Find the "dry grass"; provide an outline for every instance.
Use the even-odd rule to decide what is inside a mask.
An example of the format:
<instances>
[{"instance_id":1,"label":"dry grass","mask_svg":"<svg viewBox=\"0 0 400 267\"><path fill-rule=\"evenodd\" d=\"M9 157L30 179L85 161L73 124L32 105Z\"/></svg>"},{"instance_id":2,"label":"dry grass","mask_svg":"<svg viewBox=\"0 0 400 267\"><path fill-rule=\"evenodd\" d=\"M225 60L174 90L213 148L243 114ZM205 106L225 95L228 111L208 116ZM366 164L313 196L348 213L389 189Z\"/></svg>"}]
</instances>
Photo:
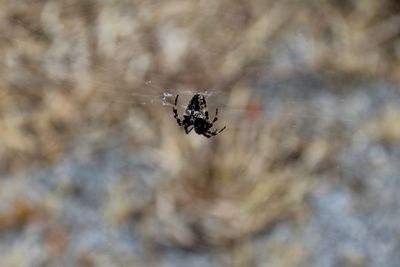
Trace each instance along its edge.
<instances>
[{"instance_id":1,"label":"dry grass","mask_svg":"<svg viewBox=\"0 0 400 267\"><path fill-rule=\"evenodd\" d=\"M307 127L293 127L304 115L304 111L284 113L267 118L264 114L255 112L250 109L243 109L236 116L241 117L239 127L229 128L219 138L209 139L192 135L182 136L177 126L169 120L161 121L160 134L149 138L146 143L159 143L150 155L155 164L159 167L163 178L152 198L145 200L146 204L136 201L126 201L131 198L123 189L114 192L109 208L111 214L116 217L118 222L130 220L132 214L139 214L139 220L136 224L144 235L153 242L166 245L177 245L189 248L194 248L214 246L225 247L237 243L286 219L297 219L307 214L307 208L304 201L314 184L312 177L322 168L329 165L330 155L334 153L334 143L329 140L329 128L315 136L307 136ZM258 100L247 90L239 86L230 93L229 106L244 106ZM218 124L223 123L223 116Z\"/></svg>"},{"instance_id":2,"label":"dry grass","mask_svg":"<svg viewBox=\"0 0 400 267\"><path fill-rule=\"evenodd\" d=\"M396 1L329 1L201 1L163 1L155 3L151 1L114 1L102 4L91 1L83 3L71 0L58 2L50 1L37 1L33 3L6 1L1 2L2 38L0 52L4 62L0 70L1 83L0 106L2 112L1 123L1 170L8 171L24 166L33 160L44 161L53 161L61 155L71 135L79 134L82 129L105 127L125 121L133 102L120 103L119 98L126 100L130 93L149 93L143 82L149 79L162 88L217 88L228 91L238 81L247 82L257 76L263 79L276 78L314 69L338 71L343 74L375 75L398 78L398 13L399 7ZM151 94L158 94L157 90L151 89Z\"/></svg>"},{"instance_id":3,"label":"dry grass","mask_svg":"<svg viewBox=\"0 0 400 267\"><path fill-rule=\"evenodd\" d=\"M144 147L151 149L165 182L161 183L154 194L142 203L126 204L126 198L121 197L109 206L118 221L130 220L129 214L137 212L143 215L138 224L144 235L154 242L188 247L205 246L227 246L268 228L282 220L305 214L304 199L312 188L312 177L318 169L329 164L329 156L335 149L328 134L309 139L301 128L294 129L289 126L300 119L292 112L267 119L250 108L241 109L238 119L241 129L254 129L249 131L228 128L220 137L210 140L193 136L183 136L161 105L142 105L140 100L148 101L149 94L155 100L167 87L177 91L183 88L216 88L227 95L226 105L248 107L254 103L251 82L275 79L310 71L333 71L342 75L357 75L361 77L383 77L398 80L400 76L399 17L400 7L396 0L336 1L321 0L293 1L254 0L158 1L9 1L0 1L0 55L4 62L0 67L0 172L8 174L31 165L55 162L63 156L67 147L75 137L88 132L105 132L112 127L127 127L131 130L133 153ZM30 216L29 208L21 207L22 214L9 215L11 221L3 221L6 228L14 220L24 220ZM394 133L381 138L398 138L397 129L388 129ZM157 88L149 87L146 80L150 80ZM115 194L121 194L121 189L116 188Z\"/></svg>"}]
</instances>

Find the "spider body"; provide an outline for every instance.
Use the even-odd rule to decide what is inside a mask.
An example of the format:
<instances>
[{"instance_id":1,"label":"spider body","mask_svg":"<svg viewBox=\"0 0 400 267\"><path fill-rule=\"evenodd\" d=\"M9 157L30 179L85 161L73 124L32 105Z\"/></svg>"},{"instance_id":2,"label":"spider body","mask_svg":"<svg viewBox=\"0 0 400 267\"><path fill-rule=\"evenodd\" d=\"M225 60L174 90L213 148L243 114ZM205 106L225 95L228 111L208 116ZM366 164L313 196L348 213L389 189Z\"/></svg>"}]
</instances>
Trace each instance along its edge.
<instances>
[{"instance_id":1,"label":"spider body","mask_svg":"<svg viewBox=\"0 0 400 267\"><path fill-rule=\"evenodd\" d=\"M175 99L175 103L173 109L174 116L179 126L183 127L187 135L194 129L197 134L202 135L209 138L218 134L224 130L226 126L220 130L216 129L212 131L213 124L217 121L218 109L217 107L214 119L210 123L206 102L204 95L199 94L195 94L190 101L185 111L182 119L179 118L177 110L177 104L179 95L177 95Z\"/></svg>"}]
</instances>

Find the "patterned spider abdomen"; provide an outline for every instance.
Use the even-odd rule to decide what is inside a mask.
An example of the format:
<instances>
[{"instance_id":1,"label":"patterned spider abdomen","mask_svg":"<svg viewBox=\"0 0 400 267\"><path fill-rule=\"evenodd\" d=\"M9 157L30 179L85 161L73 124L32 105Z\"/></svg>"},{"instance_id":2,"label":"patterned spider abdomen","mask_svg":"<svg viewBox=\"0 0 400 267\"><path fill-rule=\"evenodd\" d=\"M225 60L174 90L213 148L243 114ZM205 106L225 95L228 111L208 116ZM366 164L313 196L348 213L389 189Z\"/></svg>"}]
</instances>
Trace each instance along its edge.
<instances>
[{"instance_id":1,"label":"patterned spider abdomen","mask_svg":"<svg viewBox=\"0 0 400 267\"><path fill-rule=\"evenodd\" d=\"M206 101L204 96L200 94L195 94L191 100L190 101L185 111L185 115L187 115L192 116L196 118L200 118L205 119L205 112L207 111L206 106Z\"/></svg>"}]
</instances>

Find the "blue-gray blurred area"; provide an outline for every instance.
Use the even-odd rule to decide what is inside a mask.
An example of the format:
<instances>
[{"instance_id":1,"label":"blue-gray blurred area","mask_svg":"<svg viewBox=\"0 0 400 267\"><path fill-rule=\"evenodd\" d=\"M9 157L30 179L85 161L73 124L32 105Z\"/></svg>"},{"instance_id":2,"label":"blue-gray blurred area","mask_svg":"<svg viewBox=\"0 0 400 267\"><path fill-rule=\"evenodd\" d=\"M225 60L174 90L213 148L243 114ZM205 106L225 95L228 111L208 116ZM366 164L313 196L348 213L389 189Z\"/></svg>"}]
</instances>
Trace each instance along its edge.
<instances>
[{"instance_id":1,"label":"blue-gray blurred area","mask_svg":"<svg viewBox=\"0 0 400 267\"><path fill-rule=\"evenodd\" d=\"M0 1L0 145L0 266L30 267L59 266L87 266L226 267L319 266L323 267L400 266L400 164L400 41L400 6L396 0L290 1L259 0L151 1L94 1L63 0L17 1ZM188 136L175 120L173 110L175 96L179 93L178 116L182 117L191 98L196 93L204 94L211 121L218 107L218 119L212 128L228 127L216 137L208 138L192 132Z\"/></svg>"}]
</instances>

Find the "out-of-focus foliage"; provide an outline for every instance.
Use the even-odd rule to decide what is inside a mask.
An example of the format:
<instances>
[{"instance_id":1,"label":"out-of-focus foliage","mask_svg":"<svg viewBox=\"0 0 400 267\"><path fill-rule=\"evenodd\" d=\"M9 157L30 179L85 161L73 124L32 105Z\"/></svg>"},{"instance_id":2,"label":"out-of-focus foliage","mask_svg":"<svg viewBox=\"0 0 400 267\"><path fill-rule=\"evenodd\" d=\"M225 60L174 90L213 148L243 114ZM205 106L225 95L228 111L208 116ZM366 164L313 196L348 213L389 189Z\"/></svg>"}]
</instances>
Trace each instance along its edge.
<instances>
[{"instance_id":1,"label":"out-of-focus foliage","mask_svg":"<svg viewBox=\"0 0 400 267\"><path fill-rule=\"evenodd\" d=\"M258 0L244 1L72 1L1 1L1 31L0 52L3 62L0 70L1 80L1 170L7 171L35 160L54 160L64 151L65 141L72 135L87 127L107 126L125 120L132 102L117 102L121 98L126 99L127 93L149 91L143 83L149 79L160 88L219 88L227 90L240 80L277 78L315 69L324 71L335 70L334 74L383 75L397 79L399 75L399 5L395 0L373 1L264 1ZM112 100L120 104L111 106Z\"/></svg>"},{"instance_id":2,"label":"out-of-focus foliage","mask_svg":"<svg viewBox=\"0 0 400 267\"><path fill-rule=\"evenodd\" d=\"M297 222L306 217L309 209L305 200L314 188L316 176L333 174L339 161L338 152L352 142L352 135L390 145L399 141L398 121L400 112L395 108L388 108L377 118L363 122L346 124L339 115L317 117L318 111L308 111L305 104L284 103L283 110L268 116L263 111L261 94L254 89L254 84L271 83L307 73L317 73L339 84L350 79L400 79L400 4L395 0L343 0L339 1L317 0L233 0L96 1L92 0L30 1L0 1L0 78L0 174L11 175L35 166L56 166L74 151L81 162L89 162L117 140L129 152L126 161L134 159L141 163L131 173L88 177L107 188L107 195L88 181L73 181L75 173L68 168L54 171L50 191L39 178L31 185L29 179L4 179L1 185L0 231L29 231L31 224L40 241L24 239L20 246L6 247L0 260L3 266L31 266L32 262L19 261L17 256L26 252L29 242L42 244L30 254L50 264L61 258L67 263L70 256L82 266L111 266L109 262L116 263L111 248L103 255L98 251L80 251L72 242L81 228L75 216L67 215L70 207L81 208L82 221L99 220L95 223L121 227L126 224L138 232L147 246L144 259L125 263L132 267L153 258L157 245L190 248L224 248L237 266L252 266L248 240L285 220ZM177 126L169 109L157 102L165 91L174 93L186 88L203 90L213 88L225 97L218 123L233 122L222 135L212 139L183 134ZM267 248L273 252L268 266L297 266L304 261L308 253L302 244L282 245L278 242L268 241ZM138 178L149 169L154 170L151 177ZM234 116L229 117L229 108L239 107ZM358 177L352 177L351 186L358 185ZM93 201L97 209L88 215ZM217 104L211 102L210 113Z\"/></svg>"}]
</instances>

